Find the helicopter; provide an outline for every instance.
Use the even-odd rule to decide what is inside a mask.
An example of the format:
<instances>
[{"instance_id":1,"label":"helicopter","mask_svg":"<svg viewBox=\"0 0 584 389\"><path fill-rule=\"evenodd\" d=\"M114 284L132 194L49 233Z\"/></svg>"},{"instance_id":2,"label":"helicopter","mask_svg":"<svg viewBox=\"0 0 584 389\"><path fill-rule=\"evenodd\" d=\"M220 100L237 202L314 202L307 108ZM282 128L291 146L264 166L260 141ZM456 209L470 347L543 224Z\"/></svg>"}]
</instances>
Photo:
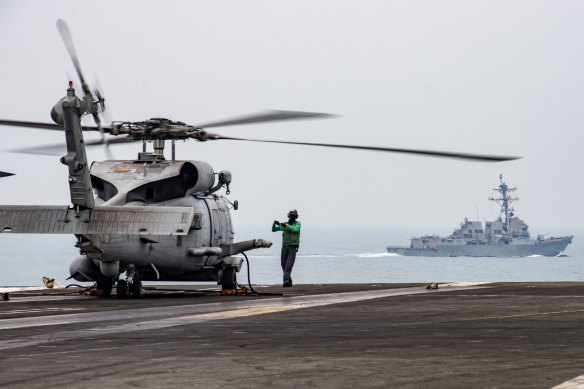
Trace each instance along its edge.
<instances>
[{"instance_id":1,"label":"helicopter","mask_svg":"<svg viewBox=\"0 0 584 389\"><path fill-rule=\"evenodd\" d=\"M65 96L55 104L51 111L52 123L6 120L0 120L0 125L64 131L66 152L59 161L67 166L71 204L63 206L0 206L0 233L74 234L80 254L69 266L70 277L81 282L92 282L108 297L114 289L118 298L132 297L139 298L142 293L142 281L214 281L227 291L237 287L237 274L241 269L246 251L269 247L273 244L265 238L234 242L234 230L229 209L238 210L238 201L232 202L218 192L225 187L225 195L230 195L231 172L224 170L216 172L208 162L176 159L175 142L179 140L196 140L201 142L223 140L274 143L402 153L494 162L513 160L519 157L484 155L427 150L232 137L209 132L209 128L246 124L304 119L330 118L335 115L314 112L270 111L241 117L195 125L163 118L153 118L139 122L119 121L103 125L101 115L106 111L105 100L100 90L90 88L84 78L69 28L64 20L57 20L57 27L80 80L82 96L78 96L72 81L68 84ZM87 162L86 147L105 146L142 141L142 150L135 159ZM83 131L98 131L102 137L95 141L84 141ZM95 125L81 125L84 115L92 115ZM164 149L167 141L171 142L171 159L165 159ZM153 151L146 151L149 143L153 145Z\"/></svg>"}]
</instances>

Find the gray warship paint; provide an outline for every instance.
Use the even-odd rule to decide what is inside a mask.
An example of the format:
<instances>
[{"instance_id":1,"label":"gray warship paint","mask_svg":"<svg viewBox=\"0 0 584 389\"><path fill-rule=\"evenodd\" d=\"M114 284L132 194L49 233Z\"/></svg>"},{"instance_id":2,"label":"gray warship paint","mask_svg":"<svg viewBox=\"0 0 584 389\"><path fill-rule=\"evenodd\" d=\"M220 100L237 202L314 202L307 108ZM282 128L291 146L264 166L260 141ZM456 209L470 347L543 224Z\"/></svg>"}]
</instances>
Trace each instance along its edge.
<instances>
[{"instance_id":1,"label":"gray warship paint","mask_svg":"<svg viewBox=\"0 0 584 389\"><path fill-rule=\"evenodd\" d=\"M387 247L387 252L408 256L445 257L467 256L472 257L522 257L534 255L551 256L556 256L562 253L572 240L572 236L567 238L555 239L552 241L537 242L536 240L531 239L526 242L521 242L506 245L502 244L469 245L439 244L434 248L419 249L402 247Z\"/></svg>"},{"instance_id":2,"label":"gray warship paint","mask_svg":"<svg viewBox=\"0 0 584 389\"><path fill-rule=\"evenodd\" d=\"M534 239L530 237L527 224L513 214L514 209L510 207L511 203L519 199L508 195L517 189L516 187L510 188L504 183L500 174L500 186L495 190L502 194L500 198L488 198L501 205L501 216L494 221L485 223L484 228L482 222L464 220L459 229L455 230L451 235L445 238L433 235L412 238L410 247L400 247L390 246L386 247L387 252L408 256L447 257L463 256L476 257L522 257L534 255L555 256L561 254L572 241L573 236L545 238L541 235Z\"/></svg>"}]
</instances>

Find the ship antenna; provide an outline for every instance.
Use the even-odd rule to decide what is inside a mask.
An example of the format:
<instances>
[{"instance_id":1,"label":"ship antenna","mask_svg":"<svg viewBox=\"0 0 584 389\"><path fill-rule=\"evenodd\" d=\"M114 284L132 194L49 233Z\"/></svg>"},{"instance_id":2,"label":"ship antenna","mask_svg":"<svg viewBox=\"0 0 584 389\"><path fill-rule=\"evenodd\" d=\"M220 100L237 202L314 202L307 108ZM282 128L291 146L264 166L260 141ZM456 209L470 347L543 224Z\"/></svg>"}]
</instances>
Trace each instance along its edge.
<instances>
[{"instance_id":1,"label":"ship antenna","mask_svg":"<svg viewBox=\"0 0 584 389\"><path fill-rule=\"evenodd\" d=\"M499 198L490 197L489 200L493 201L500 204L501 208L500 213L504 228L505 232L509 231L510 223L510 214L515 209L510 208L510 204L515 201L520 199L516 197L512 197L508 194L517 190L517 187L510 188L506 185L502 178L502 174L500 174L500 184L498 188L492 189L501 193L501 197Z\"/></svg>"}]
</instances>

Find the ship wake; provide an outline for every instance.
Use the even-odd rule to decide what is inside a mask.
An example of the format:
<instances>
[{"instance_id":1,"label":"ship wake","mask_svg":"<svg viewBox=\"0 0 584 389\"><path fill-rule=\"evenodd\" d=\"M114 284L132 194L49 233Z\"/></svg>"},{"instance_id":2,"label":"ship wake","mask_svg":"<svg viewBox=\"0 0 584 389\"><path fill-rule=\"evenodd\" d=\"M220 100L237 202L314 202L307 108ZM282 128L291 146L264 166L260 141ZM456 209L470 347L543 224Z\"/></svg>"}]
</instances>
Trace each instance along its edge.
<instances>
[{"instance_id":1,"label":"ship wake","mask_svg":"<svg viewBox=\"0 0 584 389\"><path fill-rule=\"evenodd\" d=\"M361 258L370 258L387 257L391 257L402 256L402 255L395 253L389 253L385 252L387 253L369 253L353 254L349 254L345 256L353 256Z\"/></svg>"}]
</instances>

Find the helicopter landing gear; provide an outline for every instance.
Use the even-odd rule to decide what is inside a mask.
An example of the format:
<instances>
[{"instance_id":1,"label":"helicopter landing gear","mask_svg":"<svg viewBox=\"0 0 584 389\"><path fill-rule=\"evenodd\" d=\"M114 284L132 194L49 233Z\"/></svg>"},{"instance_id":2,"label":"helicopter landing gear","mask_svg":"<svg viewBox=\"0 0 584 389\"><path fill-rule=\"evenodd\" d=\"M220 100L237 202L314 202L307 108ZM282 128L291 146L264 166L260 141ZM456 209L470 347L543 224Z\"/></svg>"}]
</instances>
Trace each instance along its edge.
<instances>
[{"instance_id":1,"label":"helicopter landing gear","mask_svg":"<svg viewBox=\"0 0 584 389\"><path fill-rule=\"evenodd\" d=\"M116 294L117 298L122 299L126 298L130 296L133 298L142 298L142 284L139 275L138 271L132 271L127 273L129 278L125 279L118 279L116 287Z\"/></svg>"},{"instance_id":2,"label":"helicopter landing gear","mask_svg":"<svg viewBox=\"0 0 584 389\"><path fill-rule=\"evenodd\" d=\"M133 298L141 298L142 296L142 286L140 278L138 272L133 272L130 281L129 287L131 294Z\"/></svg>"},{"instance_id":3,"label":"helicopter landing gear","mask_svg":"<svg viewBox=\"0 0 584 389\"><path fill-rule=\"evenodd\" d=\"M111 296L113 284L113 280L111 278L104 280L100 280L96 282L96 289L102 291L102 295L107 297Z\"/></svg>"},{"instance_id":4,"label":"helicopter landing gear","mask_svg":"<svg viewBox=\"0 0 584 389\"><path fill-rule=\"evenodd\" d=\"M223 270L221 283L222 287L222 290L232 290L236 288L236 271L234 267L227 267Z\"/></svg>"},{"instance_id":5,"label":"helicopter landing gear","mask_svg":"<svg viewBox=\"0 0 584 389\"><path fill-rule=\"evenodd\" d=\"M116 295L118 299L123 299L127 297L128 295L128 285L126 280L122 279L118 279L116 286Z\"/></svg>"}]
</instances>

